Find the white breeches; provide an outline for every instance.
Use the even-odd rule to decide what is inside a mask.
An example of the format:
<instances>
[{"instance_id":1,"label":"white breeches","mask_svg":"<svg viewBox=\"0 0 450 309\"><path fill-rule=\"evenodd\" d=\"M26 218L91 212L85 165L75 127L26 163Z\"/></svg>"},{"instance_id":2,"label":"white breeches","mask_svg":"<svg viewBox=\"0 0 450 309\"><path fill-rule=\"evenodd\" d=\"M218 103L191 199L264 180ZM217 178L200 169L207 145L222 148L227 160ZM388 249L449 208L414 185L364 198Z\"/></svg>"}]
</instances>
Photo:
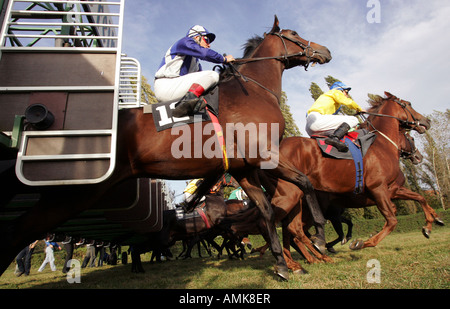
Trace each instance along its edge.
<instances>
[{"instance_id":1,"label":"white breeches","mask_svg":"<svg viewBox=\"0 0 450 309\"><path fill-rule=\"evenodd\" d=\"M353 116L345 115L323 115L317 112L311 112L308 116L306 120L306 132L310 135L323 135L327 136L333 133L341 124L345 122L352 128L356 126L359 122L358 118Z\"/></svg>"},{"instance_id":2,"label":"white breeches","mask_svg":"<svg viewBox=\"0 0 450 309\"><path fill-rule=\"evenodd\" d=\"M155 80L154 85L154 91L156 98L159 102L175 102L180 100L189 90L192 84L196 83L202 86L205 90L205 91L214 86L218 83L219 79L219 74L214 71L199 71L201 72L190 73L186 75L174 78L160 78Z\"/></svg>"},{"instance_id":3,"label":"white breeches","mask_svg":"<svg viewBox=\"0 0 450 309\"><path fill-rule=\"evenodd\" d=\"M52 271L56 271L55 258L54 259L53 249L49 246L47 246L45 250L46 254L45 259L38 270L38 272L42 272L47 264L49 263Z\"/></svg>"}]
</instances>

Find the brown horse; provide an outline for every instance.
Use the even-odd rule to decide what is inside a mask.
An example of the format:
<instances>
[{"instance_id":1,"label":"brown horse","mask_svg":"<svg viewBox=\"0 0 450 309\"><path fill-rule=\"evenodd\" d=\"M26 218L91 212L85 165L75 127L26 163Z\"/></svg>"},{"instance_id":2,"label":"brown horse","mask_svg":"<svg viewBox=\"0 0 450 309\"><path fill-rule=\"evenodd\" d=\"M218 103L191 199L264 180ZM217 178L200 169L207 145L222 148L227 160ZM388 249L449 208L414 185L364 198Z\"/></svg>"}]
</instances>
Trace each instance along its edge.
<instances>
[{"instance_id":1,"label":"brown horse","mask_svg":"<svg viewBox=\"0 0 450 309\"><path fill-rule=\"evenodd\" d=\"M274 167L269 172L277 177L293 182L304 191L316 221L323 228L324 220L312 187L306 176L298 172L288 161L281 157L277 157L278 145L283 133L285 124L279 105L281 90L282 73L286 69L298 66L307 66L311 63L325 64L331 60L330 52L326 47L304 40L293 30L280 30L278 21L276 17L272 30L253 48L251 53L239 68L239 76L222 83L219 90L220 106L219 122L223 129L229 124L242 124L243 129L224 130L228 148L229 172L243 187L250 199L254 201L266 220L272 251L276 261L277 272L280 277L288 279L288 270L282 255L282 249L276 233L271 205L262 192L258 172L262 168ZM207 157L202 153L199 158L192 148L189 156L175 158L172 146L179 137L170 130L157 132L151 114L144 114L142 107L120 110L118 120L118 131L116 167L110 178L102 183L95 185L48 187L37 188L42 197L31 210L10 225L1 225L1 242L5 249L0 257L0 273L6 269L15 255L28 243L40 235L55 228L76 215L94 206L97 200L123 180L134 177L145 177L167 179L182 179L205 178L204 187L210 188L225 171L222 156ZM210 130L200 136L189 136L188 142L198 141L201 147L215 138L215 133ZM249 125L255 127L255 137L247 138ZM253 150L261 149L261 145L265 145L267 151L254 154ZM189 132L194 132L194 124L186 125ZM201 123L201 132L205 132L206 123ZM266 125L265 130L261 130L261 124Z\"/></svg>"},{"instance_id":2,"label":"brown horse","mask_svg":"<svg viewBox=\"0 0 450 309\"><path fill-rule=\"evenodd\" d=\"M289 212L287 219L283 221L283 230L284 244L286 248L285 254L290 254L288 249L290 244L301 254L306 258L309 263L313 263L319 260L330 261L327 257L318 252L310 245L310 241L307 237L307 232L311 225L311 219L307 208L302 211L302 218L303 228L300 235L291 235L287 229L287 226L290 222L289 216L294 217L299 210L298 205L292 205L293 209L284 209ZM427 226L422 228L424 234L427 238L431 229L431 225L433 221L440 225L444 224L432 208L428 205L423 197L416 193L404 187L405 177L399 168L399 174L395 182L398 187L391 196L392 200L398 199L407 200L415 200L421 203L425 213L427 221ZM415 145L414 138L402 128L398 146L401 158L410 160L415 165L420 164L423 158ZM352 202L344 196L339 199L339 194L323 192L317 192L319 198L321 207L327 219L331 221L336 218L329 218L327 215L330 209L341 209L346 208L346 205ZM289 255L286 258L291 269L297 272L304 272L296 261L295 263ZM262 256L268 247L268 244L261 247L253 249L252 252L259 252ZM334 224L333 226L339 234L339 238L332 242L327 244L327 248L343 238L343 231L340 235ZM353 243L352 247L356 247L363 244L360 240ZM367 200L367 206L374 205L373 201ZM291 242L296 236L298 241ZM286 202L284 205L290 205Z\"/></svg>"},{"instance_id":3,"label":"brown horse","mask_svg":"<svg viewBox=\"0 0 450 309\"><path fill-rule=\"evenodd\" d=\"M327 242L326 247L329 252L334 253L336 252L333 247L333 246L339 242L343 245L352 237L352 230L353 224L350 218L341 217L345 208L338 205L330 204L325 210L321 203L321 207L325 217L328 220L332 223L334 229L338 235L336 239L330 242ZM422 161L423 157L416 147L415 145L414 138L406 130L402 130L404 138L401 138L398 145L400 152L400 157L404 159L408 159L415 165L419 164ZM343 229L342 224L343 223L347 224L348 228L347 234L345 237ZM303 220L305 223L305 216L303 216ZM400 174L403 175L403 174L400 170ZM307 209L304 211L307 212Z\"/></svg>"},{"instance_id":4,"label":"brown horse","mask_svg":"<svg viewBox=\"0 0 450 309\"><path fill-rule=\"evenodd\" d=\"M394 229L397 223L395 206L391 201L398 188L397 181L400 169L399 164L400 152L398 146L402 138L401 127L407 127L422 133L431 126L429 120L414 110L409 102L401 100L387 92L386 97L372 102L372 107L369 112L369 117L365 123L367 127L371 127L378 136L364 158L364 193L356 195L353 193L355 180L353 160L338 160L323 156L314 139L294 137L283 140L280 146L280 152L290 159L293 165L308 176L314 187L318 191L325 192L325 200L322 195L318 195L319 201L324 203L330 200L330 196L337 197L331 201L344 207L358 208L376 205L387 221L381 232L375 235L361 245L361 248L375 246ZM277 182L278 186L271 202L283 209L296 209L290 212L290 219L286 226L289 233L297 236L293 239L300 248L304 244L312 251L303 229L301 202L302 192L282 180ZM432 212L431 216L438 217L433 210L423 209ZM287 196L282 192L292 192ZM317 255L322 259L328 260L323 256ZM427 223L430 218L427 214ZM285 251L289 255L289 250Z\"/></svg>"}]
</instances>

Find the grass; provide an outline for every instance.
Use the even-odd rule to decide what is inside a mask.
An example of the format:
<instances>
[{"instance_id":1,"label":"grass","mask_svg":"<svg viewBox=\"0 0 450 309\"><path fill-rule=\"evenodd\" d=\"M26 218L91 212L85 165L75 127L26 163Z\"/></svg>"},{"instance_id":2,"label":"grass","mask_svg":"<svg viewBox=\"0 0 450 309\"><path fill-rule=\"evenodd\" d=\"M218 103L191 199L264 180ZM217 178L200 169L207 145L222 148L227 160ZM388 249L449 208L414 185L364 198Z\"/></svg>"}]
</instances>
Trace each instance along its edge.
<instances>
[{"instance_id":1,"label":"grass","mask_svg":"<svg viewBox=\"0 0 450 309\"><path fill-rule=\"evenodd\" d=\"M81 270L81 283L69 284L60 270L63 263L64 252L56 252L58 271L51 272L48 265L42 273L37 273L37 269L44 258L43 254L37 252L33 257L32 271L29 276L15 277L14 272L14 262L0 278L0 289L32 289L36 288L57 289L188 289L450 289L450 229L447 225L443 227L435 226L430 239L426 239L418 228L408 232L404 227L400 228L401 232L394 232L382 241L377 247L353 251L346 246L336 245L337 254L331 255L335 263L318 263L310 265L295 252L292 256L307 269L308 274L299 276L291 274L289 282L282 282L273 276L273 268L274 260L269 251L261 258L256 254L251 255L247 254L245 260L229 260L226 256L220 259L213 257L195 257L185 260L173 260L160 263L149 263L150 254L143 255L144 274L131 273L131 265L122 265L87 268ZM366 274L373 268L367 266L367 262L374 259L380 263L380 283L368 283ZM260 236L252 236L253 245L258 246L264 243ZM75 258L82 259L82 249L77 249ZM365 239L366 231L354 236ZM449 210L442 217L448 223ZM179 254L176 247L173 255ZM377 224L382 226L382 220ZM374 228L369 224L369 230ZM410 217L404 219L411 221ZM356 225L363 224L359 221Z\"/></svg>"}]
</instances>

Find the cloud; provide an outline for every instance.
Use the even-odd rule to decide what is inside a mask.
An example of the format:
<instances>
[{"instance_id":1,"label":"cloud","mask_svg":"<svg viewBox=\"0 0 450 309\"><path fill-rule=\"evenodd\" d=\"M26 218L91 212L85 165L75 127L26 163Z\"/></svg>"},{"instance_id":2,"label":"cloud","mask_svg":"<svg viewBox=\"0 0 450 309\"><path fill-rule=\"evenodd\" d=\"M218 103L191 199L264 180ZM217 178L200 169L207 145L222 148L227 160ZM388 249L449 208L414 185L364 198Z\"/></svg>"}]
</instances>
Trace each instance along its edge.
<instances>
[{"instance_id":1,"label":"cloud","mask_svg":"<svg viewBox=\"0 0 450 309\"><path fill-rule=\"evenodd\" d=\"M445 29L450 29L450 5L444 5L440 2L429 2L422 4L403 6L393 5L389 2L382 11L381 24L370 24L366 22L353 24L353 29L342 24L337 24L336 28L343 31L344 35L337 38L332 36L328 37L333 58L330 63L306 73L288 75L285 80L284 89L287 93L295 118L300 129L304 132L305 114L312 102L308 89L311 81L317 82L325 91L326 87L323 78L329 74L353 86L352 96L362 107L366 106L367 93L383 94L385 90L412 102L413 107L421 113L428 114L435 110L444 110L450 107L447 97L448 75L450 68L450 63L446 58L446 52L450 47L450 41ZM356 16L354 11L349 16ZM332 21L332 16L327 19Z\"/></svg>"}]
</instances>

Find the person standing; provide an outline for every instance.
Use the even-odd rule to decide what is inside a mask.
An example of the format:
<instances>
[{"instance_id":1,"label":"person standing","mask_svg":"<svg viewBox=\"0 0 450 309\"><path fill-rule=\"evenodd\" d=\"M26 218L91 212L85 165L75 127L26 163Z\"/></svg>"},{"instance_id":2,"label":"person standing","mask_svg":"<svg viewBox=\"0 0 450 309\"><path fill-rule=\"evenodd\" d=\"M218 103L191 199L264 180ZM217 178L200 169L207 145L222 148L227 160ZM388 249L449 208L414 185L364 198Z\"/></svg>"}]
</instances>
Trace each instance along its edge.
<instances>
[{"instance_id":1,"label":"person standing","mask_svg":"<svg viewBox=\"0 0 450 309\"><path fill-rule=\"evenodd\" d=\"M66 252L66 256L63 269L62 270L63 273L68 273L66 272L70 271L71 266L69 262L70 262L73 256L74 249L75 245L73 240L71 236L67 236L63 242L62 243L64 246Z\"/></svg>"},{"instance_id":2,"label":"person standing","mask_svg":"<svg viewBox=\"0 0 450 309\"><path fill-rule=\"evenodd\" d=\"M17 255L16 259L17 267L16 276L26 275L27 277L30 273L31 267L31 258L34 251L36 245L39 240L37 240L27 246Z\"/></svg>"},{"instance_id":3,"label":"person standing","mask_svg":"<svg viewBox=\"0 0 450 309\"><path fill-rule=\"evenodd\" d=\"M86 245L86 254L82 263L81 268L84 268L89 265L89 267L94 267L95 265L95 241L92 241Z\"/></svg>"},{"instance_id":4,"label":"person standing","mask_svg":"<svg viewBox=\"0 0 450 309\"><path fill-rule=\"evenodd\" d=\"M52 271L56 271L56 267L55 263L54 252L55 249L61 250L61 247L55 242L50 241L48 237L45 242L46 246L45 251L46 255L44 260L42 264L38 270L38 272L42 272L47 264L49 263Z\"/></svg>"}]
</instances>

